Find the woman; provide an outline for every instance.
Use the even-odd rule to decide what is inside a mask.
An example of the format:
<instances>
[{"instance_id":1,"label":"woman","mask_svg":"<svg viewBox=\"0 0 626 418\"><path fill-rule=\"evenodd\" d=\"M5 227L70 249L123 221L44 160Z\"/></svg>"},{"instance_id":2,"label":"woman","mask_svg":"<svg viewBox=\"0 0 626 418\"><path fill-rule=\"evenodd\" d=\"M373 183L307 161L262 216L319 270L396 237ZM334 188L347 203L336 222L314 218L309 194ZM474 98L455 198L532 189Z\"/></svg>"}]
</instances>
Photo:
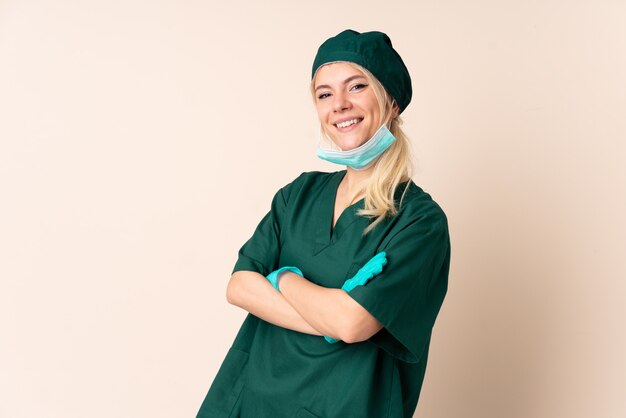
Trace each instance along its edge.
<instances>
[{"instance_id":1,"label":"woman","mask_svg":"<svg viewBox=\"0 0 626 418\"><path fill-rule=\"evenodd\" d=\"M406 67L387 36L380 32L359 33L348 29L322 43L314 61L311 87L323 134L340 150L318 147L319 157L346 166L345 170L330 173L306 172L275 193L269 213L263 218L251 238L242 247L227 288L227 300L249 312L210 389L197 417L233 417L254 418L411 417L416 407L426 367L431 331L446 292L450 257L450 247L446 215L430 196L410 180L409 144L400 127L400 115L411 100L411 81Z\"/></svg>"}]
</instances>

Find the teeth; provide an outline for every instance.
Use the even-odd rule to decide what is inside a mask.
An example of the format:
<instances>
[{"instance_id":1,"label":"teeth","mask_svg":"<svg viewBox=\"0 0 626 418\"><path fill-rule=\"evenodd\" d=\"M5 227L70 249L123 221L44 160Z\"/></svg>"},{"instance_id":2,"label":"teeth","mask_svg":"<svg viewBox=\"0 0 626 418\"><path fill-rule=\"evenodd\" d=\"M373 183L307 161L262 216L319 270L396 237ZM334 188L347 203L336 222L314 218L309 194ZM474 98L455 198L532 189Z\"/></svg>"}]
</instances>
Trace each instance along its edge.
<instances>
[{"instance_id":1,"label":"teeth","mask_svg":"<svg viewBox=\"0 0 626 418\"><path fill-rule=\"evenodd\" d=\"M350 126L359 122L358 119L354 119L352 120L345 121L337 124L335 125L340 128L344 128Z\"/></svg>"}]
</instances>

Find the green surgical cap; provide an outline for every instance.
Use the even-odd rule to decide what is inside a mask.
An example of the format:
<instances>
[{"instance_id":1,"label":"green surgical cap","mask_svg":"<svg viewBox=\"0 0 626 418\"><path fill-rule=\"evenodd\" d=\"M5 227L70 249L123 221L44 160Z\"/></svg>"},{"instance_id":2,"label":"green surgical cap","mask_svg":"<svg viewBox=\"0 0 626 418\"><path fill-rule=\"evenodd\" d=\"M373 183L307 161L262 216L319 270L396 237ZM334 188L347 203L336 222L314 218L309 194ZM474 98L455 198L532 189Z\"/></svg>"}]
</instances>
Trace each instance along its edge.
<instances>
[{"instance_id":1,"label":"green surgical cap","mask_svg":"<svg viewBox=\"0 0 626 418\"><path fill-rule=\"evenodd\" d=\"M381 83L398 104L400 113L407 107L411 100L412 94L411 80L407 69L399 54L393 49L391 39L384 33L376 31L360 33L356 31L347 29L325 41L319 48L312 67L312 79L317 71L323 65L335 62L351 62L359 65L370 71Z\"/></svg>"}]
</instances>

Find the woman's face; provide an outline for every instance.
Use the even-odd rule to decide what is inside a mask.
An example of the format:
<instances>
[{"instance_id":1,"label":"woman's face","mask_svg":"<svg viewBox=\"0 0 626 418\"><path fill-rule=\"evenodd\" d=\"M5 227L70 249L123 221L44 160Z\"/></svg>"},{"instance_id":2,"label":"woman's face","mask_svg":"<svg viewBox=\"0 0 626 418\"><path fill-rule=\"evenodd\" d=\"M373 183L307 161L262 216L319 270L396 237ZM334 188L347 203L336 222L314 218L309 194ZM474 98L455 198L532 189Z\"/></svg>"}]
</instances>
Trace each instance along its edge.
<instances>
[{"instance_id":1,"label":"woman's face","mask_svg":"<svg viewBox=\"0 0 626 418\"><path fill-rule=\"evenodd\" d=\"M320 121L325 132L333 142L343 150L351 150L361 145L371 138L381 126L381 116L378 102L373 89L368 83L363 73L347 63L339 62L324 65L318 69L315 80L315 102Z\"/></svg>"}]
</instances>

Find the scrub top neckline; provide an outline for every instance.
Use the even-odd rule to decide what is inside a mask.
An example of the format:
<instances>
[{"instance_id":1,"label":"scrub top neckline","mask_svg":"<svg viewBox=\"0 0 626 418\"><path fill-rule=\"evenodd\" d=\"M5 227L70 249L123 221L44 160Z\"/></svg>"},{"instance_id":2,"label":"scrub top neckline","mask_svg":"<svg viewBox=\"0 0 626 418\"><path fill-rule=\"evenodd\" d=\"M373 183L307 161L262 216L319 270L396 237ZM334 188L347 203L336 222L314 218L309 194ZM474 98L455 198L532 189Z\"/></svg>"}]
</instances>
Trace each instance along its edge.
<instances>
[{"instance_id":1,"label":"scrub top neckline","mask_svg":"<svg viewBox=\"0 0 626 418\"><path fill-rule=\"evenodd\" d=\"M332 205L331 230L331 236L338 225L340 218L345 214L347 210L360 203L365 200L363 198L359 199L350 205L344 208L337 221L333 227L332 222L334 219L334 215L335 215L334 211L337 197L338 188L347 173L347 169L337 172L342 174L338 176L338 181L336 185L333 185L334 193Z\"/></svg>"},{"instance_id":2,"label":"scrub top neckline","mask_svg":"<svg viewBox=\"0 0 626 418\"><path fill-rule=\"evenodd\" d=\"M318 212L321 215L317 217L318 222L315 251L316 254L325 248L335 243L347 228L360 218L367 223L365 218L356 214L357 210L364 205L365 198L360 199L343 210L333 228L334 212L338 188L341 182L347 173L346 169L332 174L329 180L323 189L322 194L319 198L317 206Z\"/></svg>"}]
</instances>

